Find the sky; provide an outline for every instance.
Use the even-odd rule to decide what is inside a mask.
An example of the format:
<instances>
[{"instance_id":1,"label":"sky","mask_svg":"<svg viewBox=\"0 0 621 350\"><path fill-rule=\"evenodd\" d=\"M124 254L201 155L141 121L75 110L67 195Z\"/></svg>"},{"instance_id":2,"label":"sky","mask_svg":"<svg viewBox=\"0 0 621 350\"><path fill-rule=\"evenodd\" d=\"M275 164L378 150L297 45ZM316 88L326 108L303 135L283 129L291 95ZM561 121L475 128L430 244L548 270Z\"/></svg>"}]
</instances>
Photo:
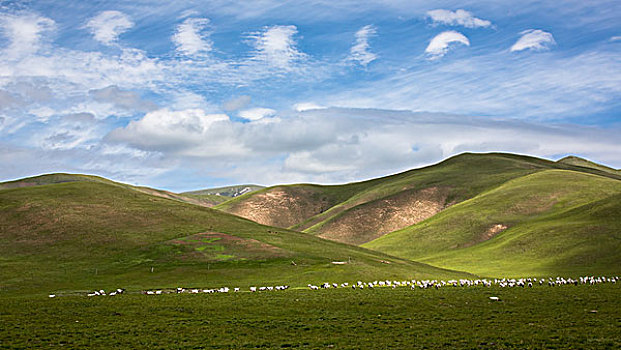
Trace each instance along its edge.
<instances>
[{"instance_id":1,"label":"sky","mask_svg":"<svg viewBox=\"0 0 621 350\"><path fill-rule=\"evenodd\" d=\"M431 164L461 152L509 152L555 159L571 154L621 169L621 1L385 1L268 0L246 1L74 1L0 1L0 181L53 172L96 174L118 181L178 191L245 183L268 185L307 182L333 184L373 178Z\"/></svg>"}]
</instances>

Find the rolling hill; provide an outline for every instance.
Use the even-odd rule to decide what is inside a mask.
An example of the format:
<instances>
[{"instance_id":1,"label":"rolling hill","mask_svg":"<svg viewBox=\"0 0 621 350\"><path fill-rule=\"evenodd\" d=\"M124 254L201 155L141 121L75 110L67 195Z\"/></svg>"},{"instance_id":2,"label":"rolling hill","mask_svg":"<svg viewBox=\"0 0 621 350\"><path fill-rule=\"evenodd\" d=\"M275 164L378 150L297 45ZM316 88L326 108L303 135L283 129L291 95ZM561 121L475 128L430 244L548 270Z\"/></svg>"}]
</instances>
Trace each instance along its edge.
<instances>
[{"instance_id":1,"label":"rolling hill","mask_svg":"<svg viewBox=\"0 0 621 350\"><path fill-rule=\"evenodd\" d=\"M621 181L587 173L564 170L545 170L509 181L491 190L482 193L469 200L456 204L427 220L384 236L363 245L368 248L446 268L459 269L480 275L497 277L506 276L611 273L618 274L621 264Z\"/></svg>"},{"instance_id":2,"label":"rolling hill","mask_svg":"<svg viewBox=\"0 0 621 350\"><path fill-rule=\"evenodd\" d=\"M0 293L47 293L51 291L86 290L97 288L125 287L130 289L185 286L249 285L267 283L281 283L295 286L328 281L348 281L361 279L466 276L462 273L437 268L356 247L321 239L307 234L265 226L233 215L162 195L160 191L121 184L97 177L63 174L55 174L2 184L0 192ZM345 265L333 265L332 261L346 261Z\"/></svg>"},{"instance_id":3,"label":"rolling hill","mask_svg":"<svg viewBox=\"0 0 621 350\"><path fill-rule=\"evenodd\" d=\"M324 186L304 184L272 187L244 195L220 204L215 208L265 224L307 232L323 238L356 245L363 244L389 233L418 223L433 216L450 207L501 185L510 180L549 169L561 169L579 171L621 180L621 175L607 169L592 166L586 167L584 162L568 161L557 162L525 156L499 153L481 154L464 153L435 165L373 180L336 186Z\"/></svg>"}]
</instances>

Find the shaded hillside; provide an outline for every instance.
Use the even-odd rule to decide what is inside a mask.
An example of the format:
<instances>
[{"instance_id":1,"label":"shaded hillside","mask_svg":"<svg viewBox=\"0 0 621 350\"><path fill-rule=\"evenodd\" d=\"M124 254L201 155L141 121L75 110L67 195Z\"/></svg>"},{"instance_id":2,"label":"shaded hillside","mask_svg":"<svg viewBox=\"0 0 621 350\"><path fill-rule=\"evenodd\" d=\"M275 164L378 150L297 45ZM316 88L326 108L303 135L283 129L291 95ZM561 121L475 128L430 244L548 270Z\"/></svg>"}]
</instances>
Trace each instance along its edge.
<instances>
[{"instance_id":1,"label":"shaded hillside","mask_svg":"<svg viewBox=\"0 0 621 350\"><path fill-rule=\"evenodd\" d=\"M319 239L306 234L264 226L242 218L211 209L137 191L106 180L94 181L86 180L0 190L0 289L4 292L19 291L45 293L51 290L67 290L120 287L132 288L218 285L274 283L301 285L329 280L347 281L354 279L459 276L463 274L443 270L359 248ZM331 261L347 261L346 265L332 265Z\"/></svg>"},{"instance_id":2,"label":"shaded hillside","mask_svg":"<svg viewBox=\"0 0 621 350\"><path fill-rule=\"evenodd\" d=\"M621 262L621 181L580 172L559 170L549 170L518 178L466 201L451 207L423 222L389 234L363 245L368 248L447 268L458 268L475 274L499 277L524 275L589 274L618 273Z\"/></svg>"},{"instance_id":3,"label":"shaded hillside","mask_svg":"<svg viewBox=\"0 0 621 350\"><path fill-rule=\"evenodd\" d=\"M466 153L448 159L435 165L394 175L362 182L336 186L296 185L272 187L233 199L215 207L261 223L303 231L328 239L353 244L361 244L393 231L412 225L433 216L451 205L464 201L513 179L536 172L549 169L570 169L619 178L620 176L597 169L587 168L525 156L498 153L484 154L472 154Z\"/></svg>"}]
</instances>

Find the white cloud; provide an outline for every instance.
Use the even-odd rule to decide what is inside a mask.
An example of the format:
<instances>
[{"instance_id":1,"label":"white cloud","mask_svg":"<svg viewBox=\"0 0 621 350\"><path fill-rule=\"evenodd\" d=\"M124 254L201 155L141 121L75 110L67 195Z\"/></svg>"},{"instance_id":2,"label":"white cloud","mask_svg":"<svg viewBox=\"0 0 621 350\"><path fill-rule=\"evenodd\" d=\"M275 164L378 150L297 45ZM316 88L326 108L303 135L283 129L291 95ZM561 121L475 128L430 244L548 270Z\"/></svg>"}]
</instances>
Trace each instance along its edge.
<instances>
[{"instance_id":1,"label":"white cloud","mask_svg":"<svg viewBox=\"0 0 621 350\"><path fill-rule=\"evenodd\" d=\"M467 37L460 33L455 31L445 31L435 36L430 42L425 51L429 56L430 59L435 59L443 57L448 51L451 43L461 43L469 47L470 43Z\"/></svg>"},{"instance_id":2,"label":"white cloud","mask_svg":"<svg viewBox=\"0 0 621 350\"><path fill-rule=\"evenodd\" d=\"M438 9L436 10L428 11L427 16L436 24L441 24L455 26L463 26L468 28L485 27L489 27L493 24L489 21L474 17L471 12L461 9L453 11L442 9Z\"/></svg>"},{"instance_id":3,"label":"white cloud","mask_svg":"<svg viewBox=\"0 0 621 350\"><path fill-rule=\"evenodd\" d=\"M103 11L96 16L90 19L85 26L85 27L89 29L92 34L94 39L106 45L110 45L117 41L118 37L123 33L134 26L134 24L126 14L118 11Z\"/></svg>"},{"instance_id":4,"label":"white cloud","mask_svg":"<svg viewBox=\"0 0 621 350\"><path fill-rule=\"evenodd\" d=\"M252 59L262 61L273 67L284 70L291 70L293 65L297 61L305 60L308 56L296 48L297 43L294 37L297 33L297 27L293 25L274 25L276 26L265 27L263 31L259 32L251 33L249 38L254 41L250 43L256 48Z\"/></svg>"},{"instance_id":5,"label":"white cloud","mask_svg":"<svg viewBox=\"0 0 621 350\"><path fill-rule=\"evenodd\" d=\"M621 36L612 36L609 40L613 42L616 41L621 41Z\"/></svg>"},{"instance_id":6,"label":"white cloud","mask_svg":"<svg viewBox=\"0 0 621 350\"><path fill-rule=\"evenodd\" d=\"M208 164L219 177L233 178L235 182L284 183L298 181L343 182L384 175L431 163L464 151L477 152L502 151L549 157L567 153L577 153L599 161L619 164L617 130L589 127L567 124L562 125L531 123L513 120L400 111L330 108L319 110L310 110L288 117L269 118L270 123L249 123L235 122L223 115L211 115L199 110L178 111L174 112L164 110L153 112L123 128L115 130L109 135L108 140L128 145L140 151L161 153L164 158L178 160L184 169Z\"/></svg>"},{"instance_id":7,"label":"white cloud","mask_svg":"<svg viewBox=\"0 0 621 350\"><path fill-rule=\"evenodd\" d=\"M300 112L311 110L322 109L327 108L325 107L312 102L302 102L300 103L294 104L293 108L294 108L295 111Z\"/></svg>"},{"instance_id":8,"label":"white cloud","mask_svg":"<svg viewBox=\"0 0 621 350\"><path fill-rule=\"evenodd\" d=\"M244 119L252 121L258 120L266 117L270 117L276 115L276 111L272 109L266 108L250 108L252 109L243 110L239 112L239 116Z\"/></svg>"},{"instance_id":9,"label":"white cloud","mask_svg":"<svg viewBox=\"0 0 621 350\"><path fill-rule=\"evenodd\" d=\"M351 48L350 53L349 60L357 63L363 66L367 66L371 62L377 59L377 55L369 50L370 48L369 42L369 38L376 35L376 30L374 26L370 25L366 25L356 32L355 37L356 37L356 41L355 45Z\"/></svg>"},{"instance_id":10,"label":"white cloud","mask_svg":"<svg viewBox=\"0 0 621 350\"><path fill-rule=\"evenodd\" d=\"M224 135L209 134L211 129L217 123L228 124L229 116L222 114L208 114L200 109L173 111L166 109L162 109L148 113L141 119L132 121L124 128L116 129L108 135L108 140L126 143L141 150L166 152L172 154L210 157L213 152L223 152L227 154L236 148L227 146L221 148L217 140ZM210 144L214 147L200 147Z\"/></svg>"},{"instance_id":11,"label":"white cloud","mask_svg":"<svg viewBox=\"0 0 621 350\"><path fill-rule=\"evenodd\" d=\"M184 22L178 25L175 33L172 38L172 39L176 46L176 50L181 53L187 55L194 55L208 52L212 50L212 41L209 39L210 31L206 30L210 22L208 18L187 18Z\"/></svg>"},{"instance_id":12,"label":"white cloud","mask_svg":"<svg viewBox=\"0 0 621 350\"><path fill-rule=\"evenodd\" d=\"M556 43L551 33L536 29L529 29L524 31L520 32L521 37L517 41L510 49L511 52L526 50L532 50L536 51L547 50L551 46L556 44Z\"/></svg>"},{"instance_id":13,"label":"white cloud","mask_svg":"<svg viewBox=\"0 0 621 350\"><path fill-rule=\"evenodd\" d=\"M55 29L55 22L51 19L34 14L13 15L7 14L0 14L0 29L2 33L9 41L9 45L1 52L4 57L12 60L23 57L37 52L41 47L42 41L45 33Z\"/></svg>"}]
</instances>

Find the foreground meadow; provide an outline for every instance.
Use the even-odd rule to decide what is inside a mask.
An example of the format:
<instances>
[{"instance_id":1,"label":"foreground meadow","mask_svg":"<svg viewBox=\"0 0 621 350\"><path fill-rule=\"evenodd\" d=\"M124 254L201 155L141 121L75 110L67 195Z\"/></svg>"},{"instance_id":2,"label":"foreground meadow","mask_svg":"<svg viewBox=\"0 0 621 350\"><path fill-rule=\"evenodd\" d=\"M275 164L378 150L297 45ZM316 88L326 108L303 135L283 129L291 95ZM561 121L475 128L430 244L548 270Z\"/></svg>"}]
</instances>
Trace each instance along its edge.
<instances>
[{"instance_id":1,"label":"foreground meadow","mask_svg":"<svg viewBox=\"0 0 621 350\"><path fill-rule=\"evenodd\" d=\"M0 349L31 348L178 348L182 349L259 348L500 348L621 348L621 285L605 284L557 287L537 286L531 289L490 287L448 288L437 290L411 290L407 288L378 288L371 290L334 289L314 291L303 289L252 293L157 295L128 294L112 297L93 297L73 296L52 298L42 297L0 297ZM500 301L490 301L489 296L498 296Z\"/></svg>"}]
</instances>

